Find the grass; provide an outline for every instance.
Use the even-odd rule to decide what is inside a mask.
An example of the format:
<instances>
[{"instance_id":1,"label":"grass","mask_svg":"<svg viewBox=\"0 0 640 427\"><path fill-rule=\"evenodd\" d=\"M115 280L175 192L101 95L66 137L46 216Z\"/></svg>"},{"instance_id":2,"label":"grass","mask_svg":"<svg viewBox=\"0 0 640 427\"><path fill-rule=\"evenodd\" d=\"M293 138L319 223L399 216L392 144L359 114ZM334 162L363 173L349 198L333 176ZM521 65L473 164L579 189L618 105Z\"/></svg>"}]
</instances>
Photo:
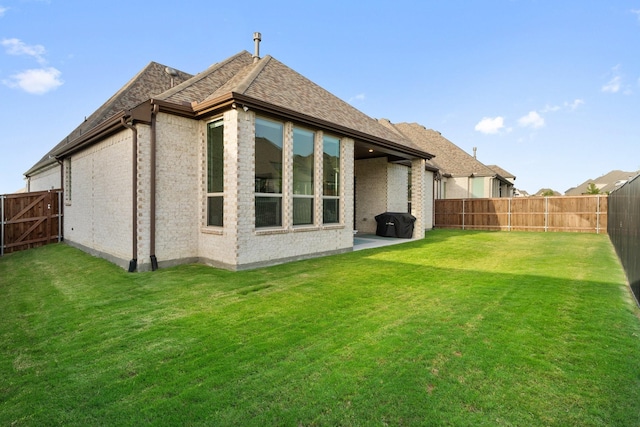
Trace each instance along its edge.
<instances>
[{"instance_id":1,"label":"grass","mask_svg":"<svg viewBox=\"0 0 640 427\"><path fill-rule=\"evenodd\" d=\"M376 426L427 425L476 426L640 426L640 320L607 236L585 234L469 232L434 230L422 241L236 273L195 265L132 274L60 243L0 258L0 425L91 425Z\"/></svg>"}]
</instances>

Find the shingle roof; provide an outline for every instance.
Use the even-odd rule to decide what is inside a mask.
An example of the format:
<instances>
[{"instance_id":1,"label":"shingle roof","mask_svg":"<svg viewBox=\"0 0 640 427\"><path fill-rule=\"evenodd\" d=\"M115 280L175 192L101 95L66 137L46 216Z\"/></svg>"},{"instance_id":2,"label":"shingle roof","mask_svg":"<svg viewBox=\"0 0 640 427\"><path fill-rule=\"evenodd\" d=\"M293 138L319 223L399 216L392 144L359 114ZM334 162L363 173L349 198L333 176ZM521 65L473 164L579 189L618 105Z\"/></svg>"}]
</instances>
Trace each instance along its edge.
<instances>
[{"instance_id":1,"label":"shingle roof","mask_svg":"<svg viewBox=\"0 0 640 427\"><path fill-rule=\"evenodd\" d=\"M385 119L380 120L385 126L395 128L396 130L410 139L419 147L423 150L436 155L432 161L441 171L444 174L449 174L454 177L463 176L495 176L496 172L488 167L447 139L441 135L441 133L423 126L417 123L402 123L394 124Z\"/></svg>"},{"instance_id":2,"label":"shingle roof","mask_svg":"<svg viewBox=\"0 0 640 427\"><path fill-rule=\"evenodd\" d=\"M189 79L163 93L156 95L154 98L176 103L189 104L202 102L210 98L212 94L217 92L231 83L242 78L254 68L252 56L248 51L243 51L221 62L214 64L202 72L197 74ZM231 90L222 89L223 93L231 92Z\"/></svg>"},{"instance_id":3,"label":"shingle roof","mask_svg":"<svg viewBox=\"0 0 640 427\"><path fill-rule=\"evenodd\" d=\"M412 141L401 135L391 131L376 120L366 115L347 103L270 56L267 56L260 61L261 68L255 73L247 76L247 80L237 86L234 91L254 98L262 100L274 105L296 111L305 115L353 129L407 146L419 149Z\"/></svg>"},{"instance_id":4,"label":"shingle roof","mask_svg":"<svg viewBox=\"0 0 640 427\"><path fill-rule=\"evenodd\" d=\"M53 155L74 140L103 123L121 111L130 109L158 94L165 92L172 84L176 85L192 77L192 75L166 66L155 62L150 62L111 97L89 116L64 139L59 143L28 171L26 175L56 161ZM175 74L170 76L169 71Z\"/></svg>"},{"instance_id":5,"label":"shingle roof","mask_svg":"<svg viewBox=\"0 0 640 427\"><path fill-rule=\"evenodd\" d=\"M427 159L433 156L402 133L383 125L270 56L255 61L249 52L243 51L223 61L215 64L195 76L177 70L172 78L166 70L174 70L157 63L151 62L61 142L26 173L27 175L55 161L52 155L65 152L73 141L120 113L153 99L176 105L189 106L195 113L199 105L206 105L224 97L240 96L258 101L262 104L293 112L298 116L310 118L334 125L338 128L353 130L357 135L374 137L373 141L390 142L390 148L397 147Z\"/></svg>"},{"instance_id":6,"label":"shingle roof","mask_svg":"<svg viewBox=\"0 0 640 427\"><path fill-rule=\"evenodd\" d=\"M497 165L487 165L487 167L491 169L504 178L516 180L516 176L509 172Z\"/></svg>"},{"instance_id":7,"label":"shingle roof","mask_svg":"<svg viewBox=\"0 0 640 427\"><path fill-rule=\"evenodd\" d=\"M588 188L591 183L594 183L601 193L605 193L613 191L615 189L638 174L638 172L629 172L618 170L614 170L595 179L590 179L576 187L570 189L565 192L565 195L572 196L587 194Z\"/></svg>"}]
</instances>

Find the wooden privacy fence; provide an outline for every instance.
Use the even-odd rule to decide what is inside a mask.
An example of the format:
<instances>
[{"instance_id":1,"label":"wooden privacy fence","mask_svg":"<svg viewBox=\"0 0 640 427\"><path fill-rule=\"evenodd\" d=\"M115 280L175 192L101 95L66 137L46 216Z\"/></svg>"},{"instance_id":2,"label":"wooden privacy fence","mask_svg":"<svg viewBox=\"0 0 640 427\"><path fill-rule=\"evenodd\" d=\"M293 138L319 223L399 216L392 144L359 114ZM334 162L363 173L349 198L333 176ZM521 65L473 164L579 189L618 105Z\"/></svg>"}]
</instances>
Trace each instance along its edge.
<instances>
[{"instance_id":1,"label":"wooden privacy fence","mask_svg":"<svg viewBox=\"0 0 640 427\"><path fill-rule=\"evenodd\" d=\"M534 197L510 198L466 199L439 199L435 201L434 226L440 228L453 228L471 230L530 231L607 233L607 219L608 199L606 195L584 196Z\"/></svg>"},{"instance_id":2,"label":"wooden privacy fence","mask_svg":"<svg viewBox=\"0 0 640 427\"><path fill-rule=\"evenodd\" d=\"M0 195L0 256L9 253L23 250L62 240L62 190L51 190L49 191Z\"/></svg>"}]
</instances>

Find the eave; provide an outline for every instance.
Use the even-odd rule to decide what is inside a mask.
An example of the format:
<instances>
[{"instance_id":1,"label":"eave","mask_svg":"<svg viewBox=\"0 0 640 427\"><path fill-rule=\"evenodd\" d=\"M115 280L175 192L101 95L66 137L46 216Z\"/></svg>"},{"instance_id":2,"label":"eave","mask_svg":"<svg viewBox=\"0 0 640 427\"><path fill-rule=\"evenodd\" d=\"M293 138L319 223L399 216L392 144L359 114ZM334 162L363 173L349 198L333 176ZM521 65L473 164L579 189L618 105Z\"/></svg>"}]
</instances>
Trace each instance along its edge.
<instances>
[{"instance_id":1,"label":"eave","mask_svg":"<svg viewBox=\"0 0 640 427\"><path fill-rule=\"evenodd\" d=\"M413 159L418 158L430 160L435 156L425 151L420 150L320 119L282 107L277 106L239 93L230 92L219 97L201 103L181 104L155 99L151 99L127 111L121 111L86 133L67 144L54 154L56 159L70 155L124 128L123 121L127 123L139 123L150 124L153 110L159 111L187 118L199 120L218 114L231 108L246 107L266 115L283 118L307 125L320 128L352 138L366 147L370 146L382 154L400 159Z\"/></svg>"},{"instance_id":2,"label":"eave","mask_svg":"<svg viewBox=\"0 0 640 427\"><path fill-rule=\"evenodd\" d=\"M376 148L381 149L389 155L401 155L399 157L420 158L429 160L435 156L427 152L400 144L343 126L275 105L238 93L232 92L229 97L234 100L238 104L264 113L286 118L304 124L328 130L354 139L358 141L370 144Z\"/></svg>"}]
</instances>

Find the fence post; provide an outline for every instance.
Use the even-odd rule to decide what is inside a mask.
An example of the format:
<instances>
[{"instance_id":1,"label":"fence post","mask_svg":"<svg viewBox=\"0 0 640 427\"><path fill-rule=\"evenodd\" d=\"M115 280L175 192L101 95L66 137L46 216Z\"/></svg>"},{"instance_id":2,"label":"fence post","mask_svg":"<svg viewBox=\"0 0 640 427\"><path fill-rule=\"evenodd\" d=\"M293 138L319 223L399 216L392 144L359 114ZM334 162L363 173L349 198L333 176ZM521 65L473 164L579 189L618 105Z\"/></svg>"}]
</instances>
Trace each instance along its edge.
<instances>
[{"instance_id":1,"label":"fence post","mask_svg":"<svg viewBox=\"0 0 640 427\"><path fill-rule=\"evenodd\" d=\"M511 204L512 198L509 198L508 201L508 231L511 231Z\"/></svg>"},{"instance_id":2,"label":"fence post","mask_svg":"<svg viewBox=\"0 0 640 427\"><path fill-rule=\"evenodd\" d=\"M465 199L462 199L462 230L465 230Z\"/></svg>"},{"instance_id":3,"label":"fence post","mask_svg":"<svg viewBox=\"0 0 640 427\"><path fill-rule=\"evenodd\" d=\"M545 202L544 223L544 231L547 232L548 230L548 214L549 216L548 207L548 202L549 196L545 197Z\"/></svg>"},{"instance_id":4,"label":"fence post","mask_svg":"<svg viewBox=\"0 0 640 427\"><path fill-rule=\"evenodd\" d=\"M62 220L63 216L62 211L63 208L62 191L58 191L57 193L58 199L58 210L57 208L58 214L57 213L58 220L58 242L62 242Z\"/></svg>"},{"instance_id":5,"label":"fence post","mask_svg":"<svg viewBox=\"0 0 640 427\"><path fill-rule=\"evenodd\" d=\"M600 210L600 196L598 193L597 197L597 201L596 220L596 234L599 234L599 228Z\"/></svg>"},{"instance_id":6,"label":"fence post","mask_svg":"<svg viewBox=\"0 0 640 427\"><path fill-rule=\"evenodd\" d=\"M5 236L4 238L5 230L5 218L4 209L5 211L4 203L5 197L4 195L0 195L0 256L4 256L4 250L5 242L4 244Z\"/></svg>"}]
</instances>

